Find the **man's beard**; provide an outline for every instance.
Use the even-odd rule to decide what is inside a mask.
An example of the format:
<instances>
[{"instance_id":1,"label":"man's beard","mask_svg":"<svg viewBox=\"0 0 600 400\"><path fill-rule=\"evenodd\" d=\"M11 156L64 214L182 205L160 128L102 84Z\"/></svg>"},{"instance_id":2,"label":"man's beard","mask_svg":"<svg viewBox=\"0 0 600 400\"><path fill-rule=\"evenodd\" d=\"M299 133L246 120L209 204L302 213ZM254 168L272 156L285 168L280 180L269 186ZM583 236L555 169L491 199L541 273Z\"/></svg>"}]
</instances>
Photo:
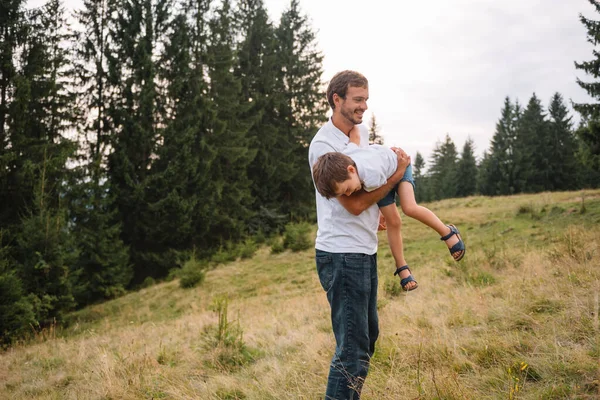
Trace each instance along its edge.
<instances>
[{"instance_id":1,"label":"man's beard","mask_svg":"<svg viewBox=\"0 0 600 400\"><path fill-rule=\"evenodd\" d=\"M363 123L362 122L362 117L361 119L357 119L354 114L354 110L350 111L347 110L343 108L339 111L341 111L341 115L351 122L355 125Z\"/></svg>"}]
</instances>

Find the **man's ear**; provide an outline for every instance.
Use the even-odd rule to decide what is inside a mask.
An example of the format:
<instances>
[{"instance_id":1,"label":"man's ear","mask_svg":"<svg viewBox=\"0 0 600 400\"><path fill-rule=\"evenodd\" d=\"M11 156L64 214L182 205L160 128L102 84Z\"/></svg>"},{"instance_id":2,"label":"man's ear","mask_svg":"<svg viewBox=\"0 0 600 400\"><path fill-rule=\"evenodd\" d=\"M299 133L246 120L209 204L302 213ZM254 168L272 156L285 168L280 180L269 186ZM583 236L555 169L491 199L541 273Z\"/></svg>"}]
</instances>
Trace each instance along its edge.
<instances>
[{"instance_id":1,"label":"man's ear","mask_svg":"<svg viewBox=\"0 0 600 400\"><path fill-rule=\"evenodd\" d=\"M341 103L342 99L337 93L333 93L333 101L336 106L336 108L338 108L337 106Z\"/></svg>"},{"instance_id":2,"label":"man's ear","mask_svg":"<svg viewBox=\"0 0 600 400\"><path fill-rule=\"evenodd\" d=\"M348 172L351 173L355 173L357 172L355 167L353 165L349 165L347 168Z\"/></svg>"}]
</instances>

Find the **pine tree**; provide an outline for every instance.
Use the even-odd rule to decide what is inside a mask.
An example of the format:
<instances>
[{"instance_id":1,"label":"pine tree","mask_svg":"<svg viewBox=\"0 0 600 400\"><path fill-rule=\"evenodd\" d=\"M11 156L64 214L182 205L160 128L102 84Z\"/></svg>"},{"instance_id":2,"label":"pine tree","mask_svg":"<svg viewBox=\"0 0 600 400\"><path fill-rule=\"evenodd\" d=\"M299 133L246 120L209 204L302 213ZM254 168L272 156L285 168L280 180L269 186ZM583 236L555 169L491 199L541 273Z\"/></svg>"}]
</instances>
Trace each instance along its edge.
<instances>
[{"instance_id":1,"label":"pine tree","mask_svg":"<svg viewBox=\"0 0 600 400\"><path fill-rule=\"evenodd\" d=\"M121 224L118 217L114 196L111 191L107 173L107 161L106 156L110 148L111 137L116 133L113 121L107 112L110 103L115 101L108 77L107 56L110 52L110 39L109 30L115 21L110 18L115 9L115 3L105 0L86 0L83 5L83 9L75 14L81 29L76 33L75 48L76 59L74 62L79 90L78 103L81 115L79 121L79 140L83 145L75 177L70 184L69 199L69 218L74 221L73 230L79 251L78 258L72 267L71 278L75 298L80 306L102 299L111 298L123 293L131 280L132 274L128 250L121 239Z\"/></svg>"},{"instance_id":2,"label":"pine tree","mask_svg":"<svg viewBox=\"0 0 600 400\"><path fill-rule=\"evenodd\" d=\"M275 51L277 70L276 91L271 97L276 108L273 124L277 126L276 147L283 156L288 148L288 155L278 160L274 158L273 163L280 163L273 178L279 181L279 194L275 197L281 211L293 218L304 219L313 211L314 197L311 192L313 187L310 174L306 167L307 146L314 134L325 120L326 104L321 81L323 56L316 48L316 36L306 16L301 14L298 0L292 0L288 8L284 11L274 32L276 41Z\"/></svg>"},{"instance_id":3,"label":"pine tree","mask_svg":"<svg viewBox=\"0 0 600 400\"><path fill-rule=\"evenodd\" d=\"M215 158L210 166L209 173L213 187L212 191L217 205L210 221L211 236L220 242L240 240L247 232L247 224L253 214L251 209L253 201L251 194L250 183L247 177L247 169L256 154L256 150L250 148L250 141L247 137L251 122L243 116L249 105L241 101L241 79L233 74L233 68L235 64L233 18L230 2L225 0L209 23L210 38L207 53L207 61L210 84L209 92L214 104L214 115L211 132L208 138L210 144L215 150Z\"/></svg>"},{"instance_id":4,"label":"pine tree","mask_svg":"<svg viewBox=\"0 0 600 400\"><path fill-rule=\"evenodd\" d=\"M600 82L596 80L600 77L600 53L593 49L594 59L582 62L575 62L575 68L583 71L595 80L591 82L584 82L578 78L577 83L583 89L597 102L593 103L581 103L573 105L576 111L580 113L583 120L583 125L576 131L580 141L579 156L587 172L584 176L586 180L585 184L597 187L600 181L600 160L600 102ZM579 18L581 22L585 27L587 31L587 41L596 47L600 41L600 21L587 18L580 14ZM600 3L596 0L588 0L594 7L596 12L600 13Z\"/></svg>"},{"instance_id":5,"label":"pine tree","mask_svg":"<svg viewBox=\"0 0 600 400\"><path fill-rule=\"evenodd\" d=\"M580 14L579 17L580 21L585 27L587 31L587 41L596 47L600 41L600 21L589 19ZM596 81L600 76L600 55L594 50L594 59L589 61L579 62L575 62L575 68L583 71L587 74L592 76ZM581 113L582 117L586 120L595 120L600 119L600 103L579 103L574 105L575 110ZM596 100L600 100L600 82L585 82L577 78L578 85L587 92L590 96ZM594 7L596 12L600 13L600 2L596 0L588 0Z\"/></svg>"},{"instance_id":6,"label":"pine tree","mask_svg":"<svg viewBox=\"0 0 600 400\"><path fill-rule=\"evenodd\" d=\"M514 106L511 102L509 97L506 97L501 113L501 117L496 125L496 131L492 139L489 154L489 158L486 163L486 176L488 180L487 186L490 195L505 195L514 193L516 189L515 185L515 170L516 166L515 155L515 143L520 109L517 102Z\"/></svg>"},{"instance_id":7,"label":"pine tree","mask_svg":"<svg viewBox=\"0 0 600 400\"><path fill-rule=\"evenodd\" d=\"M541 103L534 93L520 119L517 131L515 147L516 163L516 174L515 185L519 192L536 192L547 190L550 185L550 149L548 137L548 124Z\"/></svg>"},{"instance_id":8,"label":"pine tree","mask_svg":"<svg viewBox=\"0 0 600 400\"><path fill-rule=\"evenodd\" d=\"M108 158L108 172L110 187L115 196L122 228L122 240L129 248L134 270L134 282L139 282L148 276L157 276L166 274L164 262L159 252L163 249L154 249L151 242L147 241L148 229L155 224L148 207L149 175L151 174L152 164L163 125L158 112L159 106L156 71L156 49L161 46L166 26L169 3L165 0L146 0L142 1L124 0L121 10L115 21L114 29L110 29L112 49L107 58L110 85L114 88L116 101L111 102L107 111L115 126L115 133L111 138L112 151Z\"/></svg>"},{"instance_id":9,"label":"pine tree","mask_svg":"<svg viewBox=\"0 0 600 400\"><path fill-rule=\"evenodd\" d=\"M238 63L235 68L235 76L240 79L242 101L249 106L241 117L250 123L248 134L250 148L257 153L248 168L248 178L251 183L251 191L254 202L252 209L258 213L261 209L266 209L266 214L279 214L290 211L281 203L282 183L294 174L294 166L286 161L294 151L284 144L288 142L289 136L278 130L282 124L279 108L285 107L284 94L279 90L278 79L282 67L277 65L275 32L262 0L240 0L235 11L236 31L238 36L243 39L237 45Z\"/></svg>"},{"instance_id":10,"label":"pine tree","mask_svg":"<svg viewBox=\"0 0 600 400\"><path fill-rule=\"evenodd\" d=\"M384 141L383 137L379 134L379 127L377 124L375 114L372 114L372 117L370 122L369 131L369 144L376 144L383 145Z\"/></svg>"},{"instance_id":11,"label":"pine tree","mask_svg":"<svg viewBox=\"0 0 600 400\"><path fill-rule=\"evenodd\" d=\"M461 155L460 160L458 161L456 177L456 195L459 197L465 197L473 195L476 193L477 183L477 165L474 153L474 144L472 139L468 138L464 145Z\"/></svg>"},{"instance_id":12,"label":"pine tree","mask_svg":"<svg viewBox=\"0 0 600 400\"><path fill-rule=\"evenodd\" d=\"M0 227L4 228L3 235L6 243L10 243L11 228L18 224L24 206L31 197L25 193L25 188L18 179L19 169L22 165L19 159L21 154L18 143L22 141L21 133L10 129L11 117L16 110L13 104L15 95L16 86L19 80L17 56L22 50L24 34L28 26L23 11L24 0L4 1L0 5L0 127L0 205ZM18 118L27 118L27 113L18 114Z\"/></svg>"},{"instance_id":13,"label":"pine tree","mask_svg":"<svg viewBox=\"0 0 600 400\"><path fill-rule=\"evenodd\" d=\"M550 169L548 190L572 190L578 188L578 172L580 168L576 159L576 144L570 116L568 116L568 112L562 97L559 93L555 93L552 98L548 109L549 117L549 121L548 132Z\"/></svg>"},{"instance_id":14,"label":"pine tree","mask_svg":"<svg viewBox=\"0 0 600 400\"><path fill-rule=\"evenodd\" d=\"M24 103L19 109L25 111L17 116L13 114L17 109L14 105L17 86L22 80L20 76L18 55L23 49L23 37L29 26L23 11L23 0L1 2L0 7L0 155L0 226L0 346L8 345L16 338L28 331L38 323L33 308L32 299L28 297L18 273L22 268L17 261L16 237L21 229L20 223L27 206L30 205L31 195L28 191L29 186L20 179L21 173L23 148L20 144L25 140L23 131L13 129L12 117L27 118Z\"/></svg>"},{"instance_id":15,"label":"pine tree","mask_svg":"<svg viewBox=\"0 0 600 400\"><path fill-rule=\"evenodd\" d=\"M576 135L578 139L578 145L577 158L581 166L581 170L579 174L579 182L585 187L592 187L590 188L600 187L600 157L598 154L600 151L600 142L596 142L600 129L600 120L590 120L581 124L576 131Z\"/></svg>"},{"instance_id":16,"label":"pine tree","mask_svg":"<svg viewBox=\"0 0 600 400\"><path fill-rule=\"evenodd\" d=\"M59 1L51 0L43 8L30 11L19 63L20 67L15 80L14 98L8 113L10 117L7 123L12 147L20 156L14 163L15 187L23 200L12 211L22 218L16 237L15 261L17 275L23 284L23 289L33 306L36 320L43 323L59 317L75 305L68 276L68 268L76 254L67 221L64 200L66 191L65 184L69 179L67 164L76 151L76 144L65 135L74 124L74 97L70 89L72 78L69 68L69 52L61 45L69 40L65 15Z\"/></svg>"},{"instance_id":17,"label":"pine tree","mask_svg":"<svg viewBox=\"0 0 600 400\"><path fill-rule=\"evenodd\" d=\"M486 151L484 151L482 158L478 165L477 182L477 192L483 195L491 196L497 194L496 189L496 185L494 181L490 178L492 172L491 159L490 154Z\"/></svg>"},{"instance_id":18,"label":"pine tree","mask_svg":"<svg viewBox=\"0 0 600 400\"><path fill-rule=\"evenodd\" d=\"M427 177L424 173L425 161L423 157L420 152L416 152L415 160L412 164L413 172L413 177L415 184L415 198L417 202L421 202L429 200L427 188Z\"/></svg>"},{"instance_id":19,"label":"pine tree","mask_svg":"<svg viewBox=\"0 0 600 400\"><path fill-rule=\"evenodd\" d=\"M432 155L430 164L431 168L430 176L432 199L436 200L454 197L457 195L457 186L456 186L458 154L454 143L447 133L444 143L437 143Z\"/></svg>"}]
</instances>

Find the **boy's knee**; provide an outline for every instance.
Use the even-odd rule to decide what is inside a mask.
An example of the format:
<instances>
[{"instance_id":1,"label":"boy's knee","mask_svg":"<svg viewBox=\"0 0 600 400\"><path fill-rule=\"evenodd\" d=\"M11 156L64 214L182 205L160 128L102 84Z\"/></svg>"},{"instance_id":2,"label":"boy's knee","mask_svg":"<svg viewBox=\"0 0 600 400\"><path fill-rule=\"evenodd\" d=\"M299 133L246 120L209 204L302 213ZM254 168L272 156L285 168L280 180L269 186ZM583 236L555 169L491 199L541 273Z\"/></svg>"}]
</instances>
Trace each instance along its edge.
<instances>
[{"instance_id":1,"label":"boy's knee","mask_svg":"<svg viewBox=\"0 0 600 400\"><path fill-rule=\"evenodd\" d=\"M402 224L402 222L399 213L395 213L391 216L386 217L386 224L388 228L400 228Z\"/></svg>"},{"instance_id":2,"label":"boy's knee","mask_svg":"<svg viewBox=\"0 0 600 400\"><path fill-rule=\"evenodd\" d=\"M411 205L411 206L402 207L402 209L403 213L407 216L412 217L416 214L417 210L417 206L416 205L414 206Z\"/></svg>"}]
</instances>

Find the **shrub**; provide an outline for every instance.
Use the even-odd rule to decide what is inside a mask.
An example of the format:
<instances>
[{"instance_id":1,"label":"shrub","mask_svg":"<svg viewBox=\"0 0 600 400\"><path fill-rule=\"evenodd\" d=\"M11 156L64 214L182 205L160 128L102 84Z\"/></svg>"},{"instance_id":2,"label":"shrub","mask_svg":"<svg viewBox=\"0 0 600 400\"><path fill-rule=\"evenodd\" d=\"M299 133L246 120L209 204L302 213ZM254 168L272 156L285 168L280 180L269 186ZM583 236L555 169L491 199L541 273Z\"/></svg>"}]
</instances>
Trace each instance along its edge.
<instances>
[{"instance_id":1,"label":"shrub","mask_svg":"<svg viewBox=\"0 0 600 400\"><path fill-rule=\"evenodd\" d=\"M211 307L218 317L218 324L205 327L203 334L203 347L206 352L204 356L208 358L207 364L212 367L219 370L230 372L254 360L257 356L257 352L253 351L247 347L243 339L243 332L238 319L233 323L228 320L228 299L219 297L215 299Z\"/></svg>"},{"instance_id":2,"label":"shrub","mask_svg":"<svg viewBox=\"0 0 600 400\"><path fill-rule=\"evenodd\" d=\"M238 250L239 256L243 259L247 259L253 257L258 247L257 243L253 240L251 239L247 239L246 241L239 245L239 252Z\"/></svg>"},{"instance_id":3,"label":"shrub","mask_svg":"<svg viewBox=\"0 0 600 400\"><path fill-rule=\"evenodd\" d=\"M31 326L37 326L37 322L35 318L33 306L30 302L30 297L24 296L20 280L12 273L0 273L0 348L6 345L10 345L14 340L20 338L29 331Z\"/></svg>"},{"instance_id":4,"label":"shrub","mask_svg":"<svg viewBox=\"0 0 600 400\"><path fill-rule=\"evenodd\" d=\"M205 278L205 274L206 266L198 261L193 257L184 263L184 265L179 274L180 280L180 288L191 288L196 286L202 283Z\"/></svg>"},{"instance_id":5,"label":"shrub","mask_svg":"<svg viewBox=\"0 0 600 400\"><path fill-rule=\"evenodd\" d=\"M217 252L212 255L211 260L214 263L218 264L222 264L235 261L238 256L238 249L229 244L224 247L219 248Z\"/></svg>"},{"instance_id":6,"label":"shrub","mask_svg":"<svg viewBox=\"0 0 600 400\"><path fill-rule=\"evenodd\" d=\"M283 242L280 237L275 237L270 241L271 251L272 254L277 254L282 253L285 249L283 243Z\"/></svg>"},{"instance_id":7,"label":"shrub","mask_svg":"<svg viewBox=\"0 0 600 400\"><path fill-rule=\"evenodd\" d=\"M305 222L304 223L292 224L287 224L284 235L283 246L284 248L289 249L293 251L300 251L307 250L312 247L312 242L309 235L311 230L311 225Z\"/></svg>"},{"instance_id":8,"label":"shrub","mask_svg":"<svg viewBox=\"0 0 600 400\"><path fill-rule=\"evenodd\" d=\"M146 288L152 286L156 284L156 282L154 278L150 276L149 276L145 278L141 284L141 288Z\"/></svg>"}]
</instances>

